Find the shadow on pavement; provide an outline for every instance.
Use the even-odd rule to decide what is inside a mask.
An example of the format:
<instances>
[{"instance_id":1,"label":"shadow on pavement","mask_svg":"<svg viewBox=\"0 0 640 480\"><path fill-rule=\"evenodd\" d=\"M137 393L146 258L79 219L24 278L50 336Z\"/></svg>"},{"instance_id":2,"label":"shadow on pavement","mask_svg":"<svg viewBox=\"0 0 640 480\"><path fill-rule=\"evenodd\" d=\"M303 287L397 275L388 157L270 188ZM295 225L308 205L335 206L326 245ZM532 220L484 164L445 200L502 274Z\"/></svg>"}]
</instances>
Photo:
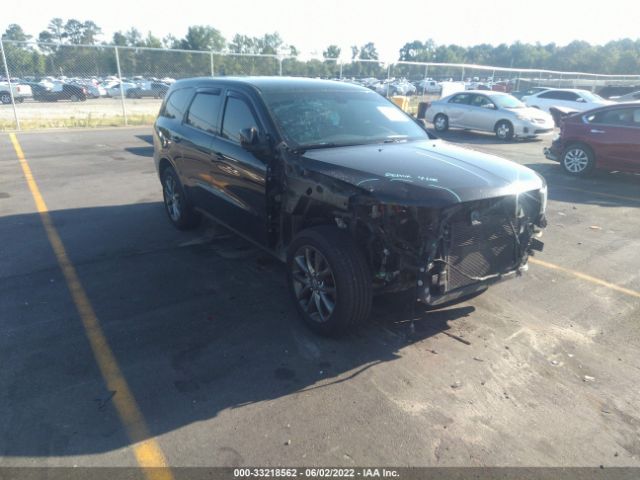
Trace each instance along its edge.
<instances>
[{"instance_id":1,"label":"shadow on pavement","mask_svg":"<svg viewBox=\"0 0 640 480\"><path fill-rule=\"evenodd\" d=\"M341 339L325 339L308 332L299 322L285 286L283 265L237 237L210 225L188 235L178 233L167 223L161 203L154 203L56 211L50 213L98 317L109 344L154 436L217 416L221 412L351 380L377 364L395 361L404 347L449 329L450 323L473 312L473 307L456 307L430 312L408 309L400 297L376 299L373 323ZM130 443L110 399L119 392L109 392L102 379L66 285L36 214L0 218L0 240L11 246L12 260L0 277L0 302L4 306L0 341L0 457L15 457L84 455L120 449ZM29 237L28 250L18 240Z\"/></svg>"}]
</instances>

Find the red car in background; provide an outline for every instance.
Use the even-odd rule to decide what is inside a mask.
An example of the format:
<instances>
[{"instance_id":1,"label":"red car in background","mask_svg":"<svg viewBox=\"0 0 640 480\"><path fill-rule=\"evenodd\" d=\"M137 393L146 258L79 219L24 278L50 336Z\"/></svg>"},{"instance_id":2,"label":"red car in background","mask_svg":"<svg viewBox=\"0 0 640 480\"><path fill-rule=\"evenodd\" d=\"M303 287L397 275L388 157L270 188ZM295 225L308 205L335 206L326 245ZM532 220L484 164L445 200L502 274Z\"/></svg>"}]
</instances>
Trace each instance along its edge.
<instances>
[{"instance_id":1,"label":"red car in background","mask_svg":"<svg viewBox=\"0 0 640 480\"><path fill-rule=\"evenodd\" d=\"M566 173L576 176L586 176L596 168L614 171L640 173L640 102L638 103L625 103L598 108L568 116L563 119L559 137L554 140L550 148L544 148L545 155L548 159L559 161Z\"/></svg>"}]
</instances>

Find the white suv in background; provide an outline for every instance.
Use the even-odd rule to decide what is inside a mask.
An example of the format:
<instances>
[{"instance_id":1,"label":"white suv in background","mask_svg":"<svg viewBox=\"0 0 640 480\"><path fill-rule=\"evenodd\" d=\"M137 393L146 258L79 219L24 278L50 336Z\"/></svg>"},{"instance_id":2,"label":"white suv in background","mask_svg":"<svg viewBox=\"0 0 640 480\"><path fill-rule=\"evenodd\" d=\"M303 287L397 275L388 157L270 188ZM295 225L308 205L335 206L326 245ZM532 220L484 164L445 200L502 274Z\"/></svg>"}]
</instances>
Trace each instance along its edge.
<instances>
[{"instance_id":1,"label":"white suv in background","mask_svg":"<svg viewBox=\"0 0 640 480\"><path fill-rule=\"evenodd\" d=\"M528 96L523 97L522 100L527 106L538 108L549 113L551 107L559 107L576 111L584 111L614 103L614 102L606 100L599 96L587 90L577 89L551 89Z\"/></svg>"}]
</instances>

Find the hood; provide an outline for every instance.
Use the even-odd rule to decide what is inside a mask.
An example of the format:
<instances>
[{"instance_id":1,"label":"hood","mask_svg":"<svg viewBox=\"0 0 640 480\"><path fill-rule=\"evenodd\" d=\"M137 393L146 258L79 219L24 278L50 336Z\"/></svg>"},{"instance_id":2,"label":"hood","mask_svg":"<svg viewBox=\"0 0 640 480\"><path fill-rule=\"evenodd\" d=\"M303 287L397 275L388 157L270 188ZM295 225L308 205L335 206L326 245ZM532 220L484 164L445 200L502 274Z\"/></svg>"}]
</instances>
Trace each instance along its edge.
<instances>
[{"instance_id":1,"label":"hood","mask_svg":"<svg viewBox=\"0 0 640 480\"><path fill-rule=\"evenodd\" d=\"M422 141L380 145L380 144L308 150L301 159L303 166L308 169L347 183L366 191L385 203L434 207L439 208L459 203L519 193L542 188L545 183L543 178L530 169L505 159L454 145L441 140L426 140Z\"/></svg>"},{"instance_id":2,"label":"hood","mask_svg":"<svg viewBox=\"0 0 640 480\"><path fill-rule=\"evenodd\" d=\"M531 107L527 107L523 108L505 108L505 110L517 116L525 116L529 118L552 118L548 113L536 108Z\"/></svg>"}]
</instances>

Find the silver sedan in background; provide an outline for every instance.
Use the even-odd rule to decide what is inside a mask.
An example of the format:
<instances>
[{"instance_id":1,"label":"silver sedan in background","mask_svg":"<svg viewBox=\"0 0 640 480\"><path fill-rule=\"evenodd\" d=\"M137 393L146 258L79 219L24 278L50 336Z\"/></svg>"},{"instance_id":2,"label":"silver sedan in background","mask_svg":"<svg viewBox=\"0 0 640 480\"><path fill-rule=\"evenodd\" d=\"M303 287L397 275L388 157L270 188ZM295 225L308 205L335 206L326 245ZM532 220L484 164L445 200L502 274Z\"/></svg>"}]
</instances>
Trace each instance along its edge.
<instances>
[{"instance_id":1,"label":"silver sedan in background","mask_svg":"<svg viewBox=\"0 0 640 480\"><path fill-rule=\"evenodd\" d=\"M528 107L513 96L502 92L482 91L465 91L453 94L431 103L426 112L425 116L427 121L432 122L436 131L443 132L450 128L459 128L493 132L501 140L510 140L514 138L531 138L540 135L550 133L554 130L554 121L551 115L538 109Z\"/></svg>"}]
</instances>

